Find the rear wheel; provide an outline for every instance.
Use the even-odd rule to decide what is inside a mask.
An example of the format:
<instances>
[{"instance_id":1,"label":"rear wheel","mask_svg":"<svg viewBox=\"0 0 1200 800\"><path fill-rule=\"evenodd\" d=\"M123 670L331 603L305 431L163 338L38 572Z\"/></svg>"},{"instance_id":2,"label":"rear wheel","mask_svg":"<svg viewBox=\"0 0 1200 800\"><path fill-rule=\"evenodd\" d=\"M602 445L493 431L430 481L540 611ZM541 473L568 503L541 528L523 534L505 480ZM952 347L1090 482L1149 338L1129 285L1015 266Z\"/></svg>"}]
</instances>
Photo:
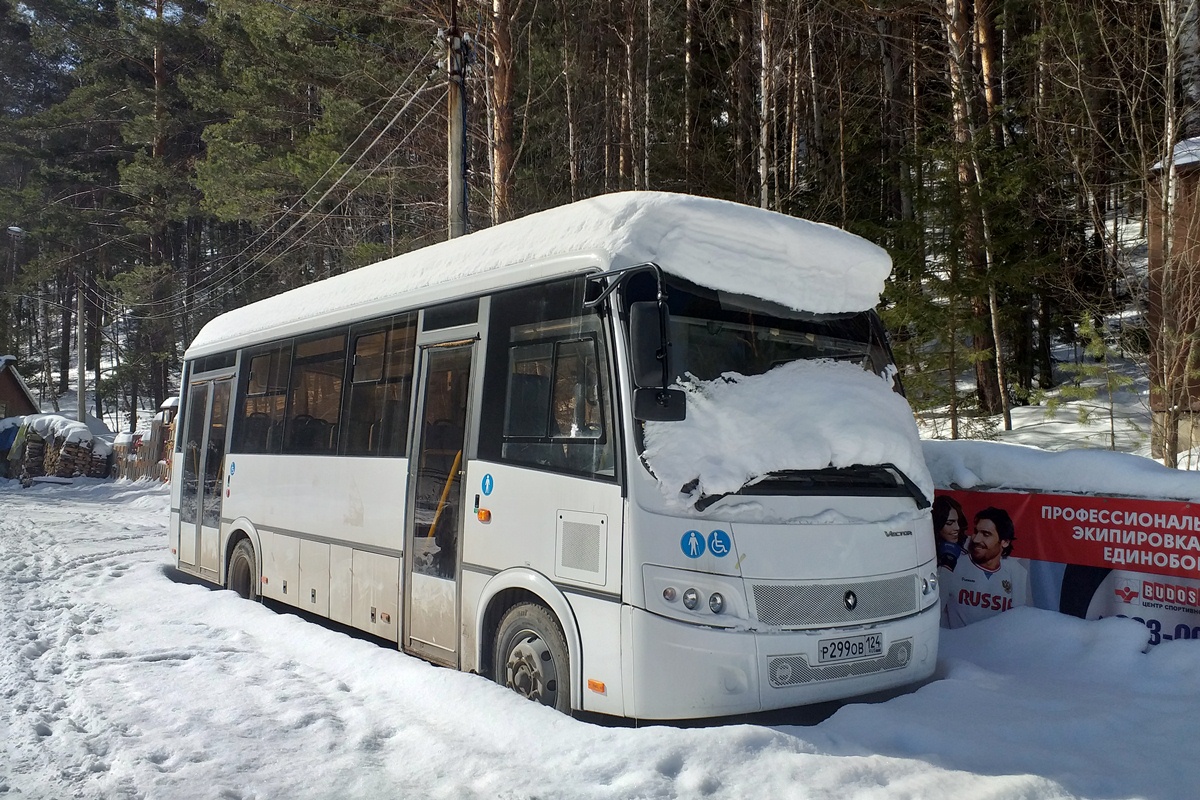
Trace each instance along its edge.
<instances>
[{"instance_id":1,"label":"rear wheel","mask_svg":"<svg viewBox=\"0 0 1200 800\"><path fill-rule=\"evenodd\" d=\"M522 603L511 608L503 617L498 628L493 661L494 678L496 682L512 689L523 696L566 713L571 711L569 658L565 638L557 621L551 612L543 606L532 603Z\"/></svg>"},{"instance_id":2,"label":"rear wheel","mask_svg":"<svg viewBox=\"0 0 1200 800\"><path fill-rule=\"evenodd\" d=\"M226 587L245 599L254 600L257 596L255 581L257 574L255 555L253 547L248 539L242 539L236 545L231 556L227 572Z\"/></svg>"}]
</instances>

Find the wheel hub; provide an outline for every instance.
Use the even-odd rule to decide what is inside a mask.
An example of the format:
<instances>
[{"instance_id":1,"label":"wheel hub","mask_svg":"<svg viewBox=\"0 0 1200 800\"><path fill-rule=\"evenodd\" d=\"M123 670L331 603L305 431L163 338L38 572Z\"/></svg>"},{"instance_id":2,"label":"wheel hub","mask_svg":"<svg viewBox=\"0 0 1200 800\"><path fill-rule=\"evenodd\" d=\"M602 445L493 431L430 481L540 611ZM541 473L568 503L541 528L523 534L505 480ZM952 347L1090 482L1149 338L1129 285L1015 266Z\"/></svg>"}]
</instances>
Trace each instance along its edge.
<instances>
[{"instance_id":1,"label":"wheel hub","mask_svg":"<svg viewBox=\"0 0 1200 800\"><path fill-rule=\"evenodd\" d=\"M548 648L541 638L530 632L526 631L518 637L510 650L506 665L507 686L523 696L545 705L554 706L557 698L557 676L555 664Z\"/></svg>"}]
</instances>

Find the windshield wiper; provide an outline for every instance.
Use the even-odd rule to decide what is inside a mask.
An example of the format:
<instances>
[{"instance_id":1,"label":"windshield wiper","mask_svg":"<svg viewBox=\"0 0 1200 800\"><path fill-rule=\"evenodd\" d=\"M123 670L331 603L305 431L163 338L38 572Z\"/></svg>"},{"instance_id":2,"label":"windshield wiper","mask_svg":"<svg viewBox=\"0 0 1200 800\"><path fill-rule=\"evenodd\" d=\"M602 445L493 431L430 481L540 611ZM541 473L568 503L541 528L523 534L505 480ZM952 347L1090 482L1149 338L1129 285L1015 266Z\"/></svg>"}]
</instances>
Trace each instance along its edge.
<instances>
[{"instance_id":1,"label":"windshield wiper","mask_svg":"<svg viewBox=\"0 0 1200 800\"><path fill-rule=\"evenodd\" d=\"M793 496L823 494L832 495L863 495L863 489L882 490L870 493L885 496L910 496L920 509L929 508L930 501L919 488L900 470L890 464L873 466L856 465L844 468L829 468L821 470L791 470L771 473L732 492L700 496L692 506L698 511L703 511L728 496ZM697 478L682 487L681 493L690 494L700 485Z\"/></svg>"}]
</instances>

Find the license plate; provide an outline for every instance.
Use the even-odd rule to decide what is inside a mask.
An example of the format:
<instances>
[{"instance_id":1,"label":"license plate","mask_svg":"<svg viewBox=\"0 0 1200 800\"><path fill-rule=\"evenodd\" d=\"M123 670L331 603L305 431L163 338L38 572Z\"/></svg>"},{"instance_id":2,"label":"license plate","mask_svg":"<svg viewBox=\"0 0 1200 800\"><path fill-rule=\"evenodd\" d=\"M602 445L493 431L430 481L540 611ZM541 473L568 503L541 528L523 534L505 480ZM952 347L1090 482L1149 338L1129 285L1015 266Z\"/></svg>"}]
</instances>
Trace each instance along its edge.
<instances>
[{"instance_id":1,"label":"license plate","mask_svg":"<svg viewBox=\"0 0 1200 800\"><path fill-rule=\"evenodd\" d=\"M818 641L819 650L818 659L820 663L840 662L880 656L882 652L882 633L872 633L862 635L823 640Z\"/></svg>"}]
</instances>

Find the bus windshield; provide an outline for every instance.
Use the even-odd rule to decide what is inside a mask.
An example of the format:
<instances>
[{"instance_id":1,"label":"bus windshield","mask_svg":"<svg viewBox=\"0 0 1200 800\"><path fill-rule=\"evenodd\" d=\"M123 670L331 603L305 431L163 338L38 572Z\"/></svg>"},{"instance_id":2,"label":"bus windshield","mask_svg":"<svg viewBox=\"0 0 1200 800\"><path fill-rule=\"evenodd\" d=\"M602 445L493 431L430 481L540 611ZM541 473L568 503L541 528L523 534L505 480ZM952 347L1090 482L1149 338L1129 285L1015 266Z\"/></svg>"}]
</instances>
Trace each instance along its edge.
<instances>
[{"instance_id":1,"label":"bus windshield","mask_svg":"<svg viewBox=\"0 0 1200 800\"><path fill-rule=\"evenodd\" d=\"M712 380L730 372L746 376L762 374L778 366L797 360L829 359L857 364L866 370L886 377L893 364L879 318L871 311L824 315L795 311L769 301L707 289L671 276L665 276L671 325L672 363L675 380ZM627 302L655 299L656 289L652 272L631 276L625 294Z\"/></svg>"},{"instance_id":2,"label":"bus windshield","mask_svg":"<svg viewBox=\"0 0 1200 800\"><path fill-rule=\"evenodd\" d=\"M909 480L919 454L906 423L912 412L900 397L889 403L887 387L902 395L880 318L872 311L827 315L800 312L755 298L706 289L671 276L664 276L670 325L672 383L685 388L709 385L690 394L687 416L683 421L646 422L635 441L640 453L653 444L654 455L646 463L668 495L701 511L728 495L885 494L912 496L920 507L927 505L926 493ZM658 291L655 274L630 275L625 296L627 303L653 299ZM718 440L716 431L739 430L738 459L729 458L731 439ZM829 406L829 387L836 385L842 402ZM856 369L863 370L859 377L879 376L889 383L854 380ZM764 426L756 421L765 415L772 421Z\"/></svg>"}]
</instances>

